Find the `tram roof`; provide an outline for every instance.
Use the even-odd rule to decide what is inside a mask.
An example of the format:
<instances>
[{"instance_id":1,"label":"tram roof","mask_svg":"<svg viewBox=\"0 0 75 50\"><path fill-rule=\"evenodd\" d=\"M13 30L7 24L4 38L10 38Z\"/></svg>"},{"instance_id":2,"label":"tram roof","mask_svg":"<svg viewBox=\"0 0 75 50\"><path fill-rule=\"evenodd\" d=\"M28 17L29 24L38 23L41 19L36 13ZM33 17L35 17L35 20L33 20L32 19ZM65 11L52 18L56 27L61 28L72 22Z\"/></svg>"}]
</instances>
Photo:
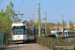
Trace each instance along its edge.
<instances>
[{"instance_id":1,"label":"tram roof","mask_svg":"<svg viewBox=\"0 0 75 50\"><path fill-rule=\"evenodd\" d=\"M12 22L12 27L15 26L25 26L27 25L23 22L14 22L13 24Z\"/></svg>"},{"instance_id":2,"label":"tram roof","mask_svg":"<svg viewBox=\"0 0 75 50\"><path fill-rule=\"evenodd\" d=\"M65 30L64 32L75 32L75 31ZM64 31L50 31L53 32L62 32Z\"/></svg>"}]
</instances>

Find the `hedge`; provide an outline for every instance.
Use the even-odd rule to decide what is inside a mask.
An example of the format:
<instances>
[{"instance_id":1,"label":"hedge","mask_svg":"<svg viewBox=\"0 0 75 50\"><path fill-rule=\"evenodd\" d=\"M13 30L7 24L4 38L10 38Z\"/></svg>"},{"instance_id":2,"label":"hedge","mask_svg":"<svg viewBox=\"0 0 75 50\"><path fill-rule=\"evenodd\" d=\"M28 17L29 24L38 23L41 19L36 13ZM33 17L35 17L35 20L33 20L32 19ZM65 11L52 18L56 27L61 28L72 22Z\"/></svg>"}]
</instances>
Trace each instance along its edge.
<instances>
[{"instance_id":1,"label":"hedge","mask_svg":"<svg viewBox=\"0 0 75 50\"><path fill-rule=\"evenodd\" d=\"M37 38L36 42L39 44L40 44L53 50L57 49L58 50L65 50L66 46L67 48L67 50L69 50L71 47L71 50L74 50L75 46L75 42L71 41L73 42L69 42L65 40L59 39L60 40L50 38L46 38L42 37L43 38ZM65 48L64 49L64 47L65 47ZM68 49L68 47L69 47L69 48Z\"/></svg>"}]
</instances>

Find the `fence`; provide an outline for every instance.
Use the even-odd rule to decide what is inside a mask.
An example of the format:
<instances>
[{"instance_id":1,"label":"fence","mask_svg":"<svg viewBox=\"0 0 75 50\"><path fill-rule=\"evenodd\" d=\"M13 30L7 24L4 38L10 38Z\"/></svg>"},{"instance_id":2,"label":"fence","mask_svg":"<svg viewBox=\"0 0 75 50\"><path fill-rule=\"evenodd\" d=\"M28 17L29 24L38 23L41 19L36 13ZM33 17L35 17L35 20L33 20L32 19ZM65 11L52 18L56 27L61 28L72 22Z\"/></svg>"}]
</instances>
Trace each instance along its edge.
<instances>
[{"instance_id":1,"label":"fence","mask_svg":"<svg viewBox=\"0 0 75 50\"><path fill-rule=\"evenodd\" d=\"M10 34L4 33L0 33L0 48L4 46L9 38L10 36Z\"/></svg>"}]
</instances>

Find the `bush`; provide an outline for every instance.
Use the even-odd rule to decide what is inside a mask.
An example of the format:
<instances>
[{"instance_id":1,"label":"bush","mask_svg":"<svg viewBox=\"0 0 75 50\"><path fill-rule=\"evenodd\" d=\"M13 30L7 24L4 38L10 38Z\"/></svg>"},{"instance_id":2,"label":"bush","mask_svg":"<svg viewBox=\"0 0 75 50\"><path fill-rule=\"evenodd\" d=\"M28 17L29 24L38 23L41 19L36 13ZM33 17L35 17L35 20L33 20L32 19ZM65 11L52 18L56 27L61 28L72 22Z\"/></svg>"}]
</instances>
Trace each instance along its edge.
<instances>
[{"instance_id":1,"label":"bush","mask_svg":"<svg viewBox=\"0 0 75 50\"><path fill-rule=\"evenodd\" d=\"M60 39L59 40L50 38L46 38L42 37L44 38L37 38L36 42L38 43L51 49L52 49L56 48L53 46L74 46L75 47L74 43L75 45L75 42L70 42ZM63 48L57 48L60 50L61 49L65 49Z\"/></svg>"},{"instance_id":2,"label":"bush","mask_svg":"<svg viewBox=\"0 0 75 50\"><path fill-rule=\"evenodd\" d=\"M0 32L6 33L10 33L11 31L11 24L9 20L8 22L4 20L4 19L0 17Z\"/></svg>"}]
</instances>

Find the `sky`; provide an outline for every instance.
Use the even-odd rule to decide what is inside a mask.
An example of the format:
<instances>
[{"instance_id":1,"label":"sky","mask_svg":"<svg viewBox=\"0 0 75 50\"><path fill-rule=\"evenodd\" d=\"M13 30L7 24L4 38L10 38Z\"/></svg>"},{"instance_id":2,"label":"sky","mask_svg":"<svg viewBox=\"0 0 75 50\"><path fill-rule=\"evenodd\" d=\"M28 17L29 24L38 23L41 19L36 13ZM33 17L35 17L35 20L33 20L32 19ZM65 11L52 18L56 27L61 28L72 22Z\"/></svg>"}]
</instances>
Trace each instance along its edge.
<instances>
[{"instance_id":1,"label":"sky","mask_svg":"<svg viewBox=\"0 0 75 50\"><path fill-rule=\"evenodd\" d=\"M15 11L20 10L18 11L20 12L16 12L14 13L21 13L25 14L23 16L20 15L17 17L21 18L22 17L22 21L26 20L30 21L32 19L32 15L33 13L34 15L34 21L37 20L38 20L38 14L37 16L38 12L38 9L39 5L36 4L39 4L40 3L40 11L41 17L41 22L45 22L45 20L42 20L45 16L45 12L44 14L45 10L47 13L47 22L51 22L55 23L59 22L62 23L62 14L64 18L64 21L66 21L66 23L69 23L70 19L72 22L75 22L75 0L4 0L0 0L0 10L3 9L5 10L3 11L5 11L7 4L8 6L10 1L14 4L14 9ZM35 10L37 12L22 12L19 11L31 11L31 10ZM28 8L26 7L30 7L32 8L24 9L22 8ZM26 14L31 14L31 15L25 15ZM38 6L36 6L33 5L37 5ZM35 6L34 7L33 7L31 6ZM29 18L30 16L30 20ZM22 9L23 10L21 10L21 9Z\"/></svg>"}]
</instances>

